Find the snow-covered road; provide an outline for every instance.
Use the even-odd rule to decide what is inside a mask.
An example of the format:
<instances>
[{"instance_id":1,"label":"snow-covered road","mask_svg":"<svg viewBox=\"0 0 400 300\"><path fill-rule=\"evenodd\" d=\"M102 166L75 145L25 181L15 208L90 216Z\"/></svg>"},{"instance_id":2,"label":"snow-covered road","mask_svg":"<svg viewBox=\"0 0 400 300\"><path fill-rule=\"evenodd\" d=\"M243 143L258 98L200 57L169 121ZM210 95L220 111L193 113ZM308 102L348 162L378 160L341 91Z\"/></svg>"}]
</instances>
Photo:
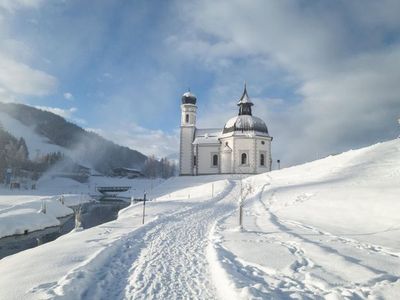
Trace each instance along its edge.
<instances>
[{"instance_id":1,"label":"snow-covered road","mask_svg":"<svg viewBox=\"0 0 400 300\"><path fill-rule=\"evenodd\" d=\"M203 203L194 203L190 208L186 207L154 221L130 235L122 241L108 258L107 262L97 269L92 282L86 283L87 289L80 292L75 296L95 299L215 299L215 291L213 285L210 281L209 268L205 254L208 241L208 231L215 221L221 216L236 209L231 200L238 192L236 183L232 181L223 193L217 197ZM65 286L63 293L71 297L73 290L65 291ZM83 275L75 272L78 277Z\"/></svg>"}]
</instances>

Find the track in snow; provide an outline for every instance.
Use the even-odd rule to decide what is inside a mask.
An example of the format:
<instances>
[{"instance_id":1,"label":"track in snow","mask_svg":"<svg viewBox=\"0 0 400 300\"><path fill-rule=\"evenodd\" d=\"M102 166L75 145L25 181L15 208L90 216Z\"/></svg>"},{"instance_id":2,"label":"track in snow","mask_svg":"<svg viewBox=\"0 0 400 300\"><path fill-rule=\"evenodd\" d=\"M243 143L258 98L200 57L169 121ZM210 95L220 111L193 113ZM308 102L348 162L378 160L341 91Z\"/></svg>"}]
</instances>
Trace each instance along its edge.
<instances>
[{"instance_id":1,"label":"track in snow","mask_svg":"<svg viewBox=\"0 0 400 300\"><path fill-rule=\"evenodd\" d=\"M398 255L380 247L337 236L310 226L289 220L282 219L269 210L274 199L274 190L266 189L267 183L250 202L259 202L264 209L263 213L252 211L252 207L245 209L249 213L247 218L253 217L257 229L249 231L249 235L257 235L258 243L276 244L285 248L293 255L295 262L288 268L279 271L271 269L268 264L262 265L245 260L223 246L223 238L220 233L224 230L222 225L229 216L217 222L217 230L212 232L221 264L220 268L228 275L229 285L237 287L237 293L245 292L248 297L256 297L276 299L296 298L307 299L323 299L327 297L348 297L356 299L363 299L375 295L375 291L390 287L400 281L400 276L390 272L388 266L392 263L397 263ZM258 226L258 222L268 225L268 230L264 232L263 225ZM243 240L249 237L243 234Z\"/></svg>"},{"instance_id":2,"label":"track in snow","mask_svg":"<svg viewBox=\"0 0 400 300\"><path fill-rule=\"evenodd\" d=\"M93 299L184 299L192 298L201 299L215 299L215 289L210 279L208 262L205 255L208 242L208 232L217 219L237 208L232 200L239 192L235 182L231 182L230 186L222 193L215 198L202 203L194 203L189 209L185 208L176 212L160 218L138 229L110 246L97 255L89 262L67 274L61 282L47 290L47 296L58 299L73 295L78 298Z\"/></svg>"}]
</instances>

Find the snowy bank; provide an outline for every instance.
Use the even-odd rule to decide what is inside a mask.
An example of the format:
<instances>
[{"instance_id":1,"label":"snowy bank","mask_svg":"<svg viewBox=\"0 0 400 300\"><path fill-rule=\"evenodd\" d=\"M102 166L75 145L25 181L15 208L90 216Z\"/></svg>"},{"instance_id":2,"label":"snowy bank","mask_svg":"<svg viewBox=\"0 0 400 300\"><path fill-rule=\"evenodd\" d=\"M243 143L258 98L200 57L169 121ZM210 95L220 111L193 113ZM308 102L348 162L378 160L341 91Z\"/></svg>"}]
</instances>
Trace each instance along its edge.
<instances>
[{"instance_id":1,"label":"snowy bank","mask_svg":"<svg viewBox=\"0 0 400 300\"><path fill-rule=\"evenodd\" d=\"M208 253L214 276L219 278L220 295L223 299L228 291L234 294L234 298L242 299L255 298L292 298L365 299L371 297L381 299L395 299L400 292L400 203L397 198L400 193L400 139L348 152L303 165L247 178L242 185L253 187L245 202L243 230L238 230L238 216L236 212L218 221L210 234L211 243Z\"/></svg>"},{"instance_id":2,"label":"snowy bank","mask_svg":"<svg viewBox=\"0 0 400 300\"><path fill-rule=\"evenodd\" d=\"M21 196L13 195L1 196L0 194L0 238L20 234L25 234L34 231L60 225L59 217L60 218L73 214L73 210L70 208L84 202L88 202L92 199L86 195L63 195L64 199L64 204L61 203L60 198L62 196L54 196L50 197L46 196ZM45 207L46 213L39 211Z\"/></svg>"}]
</instances>

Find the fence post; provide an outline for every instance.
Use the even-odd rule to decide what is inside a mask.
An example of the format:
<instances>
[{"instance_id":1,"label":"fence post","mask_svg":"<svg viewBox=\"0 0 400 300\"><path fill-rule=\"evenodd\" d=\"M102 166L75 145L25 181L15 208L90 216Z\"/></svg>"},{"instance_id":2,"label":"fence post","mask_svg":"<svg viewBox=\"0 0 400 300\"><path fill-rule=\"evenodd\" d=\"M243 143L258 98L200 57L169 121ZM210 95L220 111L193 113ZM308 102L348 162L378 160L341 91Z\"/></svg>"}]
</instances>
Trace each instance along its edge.
<instances>
[{"instance_id":1,"label":"fence post","mask_svg":"<svg viewBox=\"0 0 400 300\"><path fill-rule=\"evenodd\" d=\"M144 224L145 220L145 209L146 197L146 193L144 193L143 204L143 211L142 224Z\"/></svg>"}]
</instances>

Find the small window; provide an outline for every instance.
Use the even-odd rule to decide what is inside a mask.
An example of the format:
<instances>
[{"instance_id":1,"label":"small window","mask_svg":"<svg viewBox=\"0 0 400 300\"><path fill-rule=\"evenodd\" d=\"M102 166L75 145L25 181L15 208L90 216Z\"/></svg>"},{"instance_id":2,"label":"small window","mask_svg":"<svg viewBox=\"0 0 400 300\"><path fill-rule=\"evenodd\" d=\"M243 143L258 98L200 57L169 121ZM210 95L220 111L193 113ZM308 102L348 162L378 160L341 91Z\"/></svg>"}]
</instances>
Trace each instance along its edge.
<instances>
[{"instance_id":1,"label":"small window","mask_svg":"<svg viewBox=\"0 0 400 300\"><path fill-rule=\"evenodd\" d=\"M261 144L264 145L265 143L265 141L261 141Z\"/></svg>"},{"instance_id":2,"label":"small window","mask_svg":"<svg viewBox=\"0 0 400 300\"><path fill-rule=\"evenodd\" d=\"M189 123L189 114L186 114L185 119L186 123Z\"/></svg>"},{"instance_id":3,"label":"small window","mask_svg":"<svg viewBox=\"0 0 400 300\"><path fill-rule=\"evenodd\" d=\"M241 163L242 165L246 165L247 163L247 154L246 153L242 153L241 156Z\"/></svg>"},{"instance_id":4,"label":"small window","mask_svg":"<svg viewBox=\"0 0 400 300\"><path fill-rule=\"evenodd\" d=\"M260 164L261 166L265 166L265 155L264 154L260 154Z\"/></svg>"},{"instance_id":5,"label":"small window","mask_svg":"<svg viewBox=\"0 0 400 300\"><path fill-rule=\"evenodd\" d=\"M197 158L198 157L194 156L194 160L193 163L195 167L197 164Z\"/></svg>"},{"instance_id":6,"label":"small window","mask_svg":"<svg viewBox=\"0 0 400 300\"><path fill-rule=\"evenodd\" d=\"M212 161L212 165L214 166L218 166L218 156L216 153L214 156L213 154Z\"/></svg>"}]
</instances>

